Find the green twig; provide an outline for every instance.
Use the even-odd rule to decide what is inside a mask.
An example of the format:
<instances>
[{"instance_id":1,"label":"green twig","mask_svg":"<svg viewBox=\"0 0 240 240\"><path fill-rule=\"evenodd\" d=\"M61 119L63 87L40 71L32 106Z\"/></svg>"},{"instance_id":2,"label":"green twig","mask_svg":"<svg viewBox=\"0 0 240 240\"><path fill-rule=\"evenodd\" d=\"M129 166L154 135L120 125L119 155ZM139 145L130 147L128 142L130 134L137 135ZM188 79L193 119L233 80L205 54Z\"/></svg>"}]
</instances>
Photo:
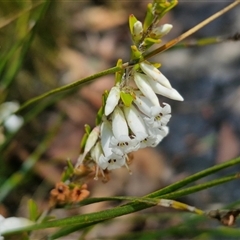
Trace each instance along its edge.
<instances>
[{"instance_id":1,"label":"green twig","mask_svg":"<svg viewBox=\"0 0 240 240\"><path fill-rule=\"evenodd\" d=\"M68 90L83 84L86 83L87 83L97 78L101 77L105 75L114 73L120 70L120 68L118 67L114 67L98 73L82 79L64 86L54 89L45 93L41 95L31 99L23 104L15 113L17 114L21 112L22 110L26 108L32 104L36 102L52 95L58 93Z\"/></svg>"},{"instance_id":2,"label":"green twig","mask_svg":"<svg viewBox=\"0 0 240 240\"><path fill-rule=\"evenodd\" d=\"M229 36L218 36L205 38L197 39L192 39L185 41L182 42L177 44L170 49L173 49L185 48L194 47L208 46L209 45L223 43L229 41L240 41L240 34L238 33L233 34L235 35Z\"/></svg>"}]
</instances>

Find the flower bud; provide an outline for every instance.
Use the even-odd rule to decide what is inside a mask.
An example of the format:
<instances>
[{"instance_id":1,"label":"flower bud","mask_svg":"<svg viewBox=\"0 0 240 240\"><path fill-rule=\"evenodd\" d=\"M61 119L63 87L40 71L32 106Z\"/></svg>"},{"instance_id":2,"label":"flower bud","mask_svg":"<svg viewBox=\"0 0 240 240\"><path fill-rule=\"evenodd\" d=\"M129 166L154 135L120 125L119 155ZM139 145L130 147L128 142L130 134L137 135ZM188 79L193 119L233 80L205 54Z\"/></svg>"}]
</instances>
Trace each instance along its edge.
<instances>
[{"instance_id":1,"label":"flower bud","mask_svg":"<svg viewBox=\"0 0 240 240\"><path fill-rule=\"evenodd\" d=\"M133 30L134 38L136 38L136 40L137 40L141 39L143 32L143 27L141 22L140 21L136 21L138 22L135 22L133 26Z\"/></svg>"},{"instance_id":2,"label":"flower bud","mask_svg":"<svg viewBox=\"0 0 240 240\"><path fill-rule=\"evenodd\" d=\"M160 26L156 28L155 27L152 31L152 35L153 34L158 38L160 38L169 33L173 26L170 24L164 24Z\"/></svg>"},{"instance_id":3,"label":"flower bud","mask_svg":"<svg viewBox=\"0 0 240 240\"><path fill-rule=\"evenodd\" d=\"M106 103L104 111L105 115L107 116L111 113L112 113L114 109L118 103L118 102L120 98L120 91L119 87L115 86L110 90L110 91L106 101Z\"/></svg>"}]
</instances>

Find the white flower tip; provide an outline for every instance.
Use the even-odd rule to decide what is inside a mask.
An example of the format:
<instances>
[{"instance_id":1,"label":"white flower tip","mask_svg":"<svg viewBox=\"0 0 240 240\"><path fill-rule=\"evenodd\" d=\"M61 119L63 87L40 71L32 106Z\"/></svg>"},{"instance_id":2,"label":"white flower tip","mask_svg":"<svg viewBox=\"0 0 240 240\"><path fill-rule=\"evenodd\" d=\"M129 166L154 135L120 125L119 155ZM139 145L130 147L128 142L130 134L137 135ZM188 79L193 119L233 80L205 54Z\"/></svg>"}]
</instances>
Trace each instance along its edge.
<instances>
[{"instance_id":1,"label":"white flower tip","mask_svg":"<svg viewBox=\"0 0 240 240\"><path fill-rule=\"evenodd\" d=\"M176 91L178 90L173 89L173 94L174 92L172 99L175 100L180 101L184 101L184 98Z\"/></svg>"},{"instance_id":2,"label":"white flower tip","mask_svg":"<svg viewBox=\"0 0 240 240\"><path fill-rule=\"evenodd\" d=\"M106 105L104 110L104 114L107 116L114 110L110 108Z\"/></svg>"},{"instance_id":3,"label":"white flower tip","mask_svg":"<svg viewBox=\"0 0 240 240\"><path fill-rule=\"evenodd\" d=\"M173 88L171 89L170 90L165 96L165 94L161 94L164 96L169 98L173 100L180 101L184 101L184 98L180 95L176 89Z\"/></svg>"},{"instance_id":4,"label":"white flower tip","mask_svg":"<svg viewBox=\"0 0 240 240\"><path fill-rule=\"evenodd\" d=\"M159 72L159 77L157 79L158 82L164 86L170 89L172 88L172 87L168 79L158 70Z\"/></svg>"},{"instance_id":5,"label":"white flower tip","mask_svg":"<svg viewBox=\"0 0 240 240\"><path fill-rule=\"evenodd\" d=\"M165 34L169 33L173 26L170 24L163 24L162 26L162 30Z\"/></svg>"}]
</instances>

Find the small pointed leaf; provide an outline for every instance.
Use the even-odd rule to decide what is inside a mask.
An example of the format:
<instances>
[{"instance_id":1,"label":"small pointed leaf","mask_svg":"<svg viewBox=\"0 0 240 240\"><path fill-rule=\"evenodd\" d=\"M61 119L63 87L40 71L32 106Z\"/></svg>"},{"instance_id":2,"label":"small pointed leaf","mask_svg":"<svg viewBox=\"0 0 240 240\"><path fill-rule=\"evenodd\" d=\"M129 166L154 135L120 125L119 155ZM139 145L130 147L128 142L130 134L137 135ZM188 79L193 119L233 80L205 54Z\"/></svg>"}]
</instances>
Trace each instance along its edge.
<instances>
[{"instance_id":1,"label":"small pointed leaf","mask_svg":"<svg viewBox=\"0 0 240 240\"><path fill-rule=\"evenodd\" d=\"M132 14L129 16L129 26L132 37L134 33L133 31L133 28L134 24L138 21L136 17Z\"/></svg>"},{"instance_id":2,"label":"small pointed leaf","mask_svg":"<svg viewBox=\"0 0 240 240\"><path fill-rule=\"evenodd\" d=\"M118 83L120 83L122 79L122 77L124 73L124 71L122 67L122 59L118 59L117 64L118 67L122 69L121 70L116 72L115 75L115 85Z\"/></svg>"},{"instance_id":3,"label":"small pointed leaf","mask_svg":"<svg viewBox=\"0 0 240 240\"><path fill-rule=\"evenodd\" d=\"M39 213L38 208L36 202L32 199L31 198L28 202L29 218L31 221L36 221L39 216Z\"/></svg>"},{"instance_id":4,"label":"small pointed leaf","mask_svg":"<svg viewBox=\"0 0 240 240\"><path fill-rule=\"evenodd\" d=\"M154 17L152 13L152 5L150 2L147 7L147 10L146 17L145 17L143 26L144 32L148 29L148 27L152 24Z\"/></svg>"},{"instance_id":5,"label":"small pointed leaf","mask_svg":"<svg viewBox=\"0 0 240 240\"><path fill-rule=\"evenodd\" d=\"M131 94L123 92L121 92L120 95L122 102L123 100L124 105L128 107L131 106L132 102L134 99L134 98Z\"/></svg>"}]
</instances>

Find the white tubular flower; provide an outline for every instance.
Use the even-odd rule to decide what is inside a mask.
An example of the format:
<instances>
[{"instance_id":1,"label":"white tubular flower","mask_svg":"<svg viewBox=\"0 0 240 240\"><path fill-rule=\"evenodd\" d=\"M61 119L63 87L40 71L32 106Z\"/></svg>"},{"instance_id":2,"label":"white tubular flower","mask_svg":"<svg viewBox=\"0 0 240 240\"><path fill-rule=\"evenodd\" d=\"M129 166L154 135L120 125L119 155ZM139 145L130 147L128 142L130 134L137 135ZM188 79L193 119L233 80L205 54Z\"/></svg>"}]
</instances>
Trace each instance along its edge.
<instances>
[{"instance_id":1,"label":"white tubular flower","mask_svg":"<svg viewBox=\"0 0 240 240\"><path fill-rule=\"evenodd\" d=\"M107 157L111 155L112 153L112 149L110 147L110 143L112 136L113 138L112 128L111 130L111 125L106 119L101 125L101 131L100 129L101 135L100 133L101 139L101 143L104 155Z\"/></svg>"},{"instance_id":2,"label":"white tubular flower","mask_svg":"<svg viewBox=\"0 0 240 240\"><path fill-rule=\"evenodd\" d=\"M171 106L169 104L165 103L163 103L164 107L162 108L162 112L160 114L161 118L160 119L162 125L166 126L169 121L171 117Z\"/></svg>"},{"instance_id":3,"label":"white tubular flower","mask_svg":"<svg viewBox=\"0 0 240 240\"><path fill-rule=\"evenodd\" d=\"M110 146L110 142L113 136L110 123L106 121L104 121L101 126L101 142L103 153L99 158L98 162L97 162L99 167L104 170L106 169L110 170L122 167L122 166L126 165L125 156L126 155L118 155L112 152L112 148Z\"/></svg>"},{"instance_id":4,"label":"white tubular flower","mask_svg":"<svg viewBox=\"0 0 240 240\"><path fill-rule=\"evenodd\" d=\"M137 86L140 90L153 104L157 106L159 105L159 101L157 96L153 90L148 80L148 77L146 75L136 72L134 74L134 80Z\"/></svg>"},{"instance_id":5,"label":"white tubular flower","mask_svg":"<svg viewBox=\"0 0 240 240\"><path fill-rule=\"evenodd\" d=\"M182 96L173 88L170 89L170 88L165 87L157 82L153 80L150 78L148 78L148 80L154 92L171 99L179 101L183 101L184 100Z\"/></svg>"},{"instance_id":6,"label":"white tubular flower","mask_svg":"<svg viewBox=\"0 0 240 240\"><path fill-rule=\"evenodd\" d=\"M102 175L103 177L104 175L104 174L102 170L102 168L100 168L99 164L99 160L101 156L102 154L103 156L103 152L100 141L99 140L91 150L91 156L93 160L96 164L96 171L95 175L94 180L98 180L99 167Z\"/></svg>"},{"instance_id":7,"label":"white tubular flower","mask_svg":"<svg viewBox=\"0 0 240 240\"><path fill-rule=\"evenodd\" d=\"M135 22L133 26L133 30L134 36L138 39L140 39L142 37L143 31L143 27L141 22L140 21L136 21L138 22Z\"/></svg>"},{"instance_id":8,"label":"white tubular flower","mask_svg":"<svg viewBox=\"0 0 240 240\"><path fill-rule=\"evenodd\" d=\"M134 151L136 151L139 147L139 143L136 139L132 139L129 137L129 133L128 126L126 120L122 111L119 107L116 107L112 115L112 129L114 137L111 140L110 147L112 147L112 152L121 155Z\"/></svg>"},{"instance_id":9,"label":"white tubular flower","mask_svg":"<svg viewBox=\"0 0 240 240\"><path fill-rule=\"evenodd\" d=\"M148 132L147 126L146 126L142 117L139 111L132 105L133 106L128 107L124 107L124 113L126 117L126 119L131 130L135 136L135 137L139 142L140 143L139 148L144 148L150 146L151 146L155 143L156 139L156 137L154 134L150 136Z\"/></svg>"},{"instance_id":10,"label":"white tubular flower","mask_svg":"<svg viewBox=\"0 0 240 240\"><path fill-rule=\"evenodd\" d=\"M129 133L128 127L123 113L120 107L116 107L112 115L112 127L113 135L117 138L118 138L123 135L127 135L128 137Z\"/></svg>"},{"instance_id":11,"label":"white tubular flower","mask_svg":"<svg viewBox=\"0 0 240 240\"><path fill-rule=\"evenodd\" d=\"M94 161L95 162L98 164L98 161L100 157L103 153L103 152L100 141L99 140L91 150L90 155L91 153L91 157Z\"/></svg>"},{"instance_id":12,"label":"white tubular flower","mask_svg":"<svg viewBox=\"0 0 240 240\"><path fill-rule=\"evenodd\" d=\"M167 88L171 89L172 87L169 81L157 68L150 64L146 62L141 62L140 65L141 68L144 73L150 78L162 85L166 87Z\"/></svg>"},{"instance_id":13,"label":"white tubular flower","mask_svg":"<svg viewBox=\"0 0 240 240\"><path fill-rule=\"evenodd\" d=\"M90 151L97 141L100 134L100 127L98 126L96 126L91 132L89 135L87 140L86 143L83 154L80 155L77 162L77 165L80 165L82 163L86 156Z\"/></svg>"},{"instance_id":14,"label":"white tubular flower","mask_svg":"<svg viewBox=\"0 0 240 240\"><path fill-rule=\"evenodd\" d=\"M1 235L14 230L25 227L29 226L35 223L31 221L30 220L25 218L21 218L15 217L5 218L1 215L0 214L0 239L2 239L4 238L1 238Z\"/></svg>"},{"instance_id":15,"label":"white tubular flower","mask_svg":"<svg viewBox=\"0 0 240 240\"><path fill-rule=\"evenodd\" d=\"M157 106L153 105L153 103L139 91L135 91L135 97L134 102L137 106L140 111L146 115L150 117L152 116L151 109L151 108L155 106L155 107L159 108L157 107L161 108L159 103L159 101Z\"/></svg>"},{"instance_id":16,"label":"white tubular flower","mask_svg":"<svg viewBox=\"0 0 240 240\"><path fill-rule=\"evenodd\" d=\"M154 147L156 147L163 139L163 138L167 136L169 132L169 128L166 126L164 126L159 129L155 128L149 130L150 133L151 131L150 136L154 134L156 136L155 141L156 142L153 142L151 146Z\"/></svg>"},{"instance_id":17,"label":"white tubular flower","mask_svg":"<svg viewBox=\"0 0 240 240\"><path fill-rule=\"evenodd\" d=\"M163 103L164 105L164 107L151 107L151 116L149 117L145 117L143 118L147 126L151 128L159 128L163 126L166 126L169 121L171 117L171 108L169 104Z\"/></svg>"},{"instance_id":18,"label":"white tubular flower","mask_svg":"<svg viewBox=\"0 0 240 240\"><path fill-rule=\"evenodd\" d=\"M160 38L169 33L173 26L170 24L164 24L158 27L153 29L152 32L153 34Z\"/></svg>"},{"instance_id":19,"label":"white tubular flower","mask_svg":"<svg viewBox=\"0 0 240 240\"><path fill-rule=\"evenodd\" d=\"M142 117L136 108L132 105L129 107L124 106L123 111L124 109L124 114L125 114L128 125L135 136L136 135L139 133L142 133L146 135L147 135L147 130L146 126Z\"/></svg>"},{"instance_id":20,"label":"white tubular flower","mask_svg":"<svg viewBox=\"0 0 240 240\"><path fill-rule=\"evenodd\" d=\"M113 170L125 166L128 168L126 163L126 159L127 155L120 156L113 153L111 157L106 157L102 155L100 156L98 164L101 169L105 170L105 169L109 170Z\"/></svg>"},{"instance_id":21,"label":"white tubular flower","mask_svg":"<svg viewBox=\"0 0 240 240\"><path fill-rule=\"evenodd\" d=\"M163 103L164 107L159 106L155 106L151 103L149 99L144 96L140 95L142 94L138 92L135 92L136 97L134 101L135 105L136 104L140 111L144 113L147 117L143 117L143 119L148 127L155 128L161 127L163 125L167 125L171 117L171 108L169 104L165 103Z\"/></svg>"},{"instance_id":22,"label":"white tubular flower","mask_svg":"<svg viewBox=\"0 0 240 240\"><path fill-rule=\"evenodd\" d=\"M106 103L104 111L104 112L107 117L110 113L112 113L114 109L117 105L120 98L120 91L119 87L115 86L110 90L110 91L106 101Z\"/></svg>"}]
</instances>

